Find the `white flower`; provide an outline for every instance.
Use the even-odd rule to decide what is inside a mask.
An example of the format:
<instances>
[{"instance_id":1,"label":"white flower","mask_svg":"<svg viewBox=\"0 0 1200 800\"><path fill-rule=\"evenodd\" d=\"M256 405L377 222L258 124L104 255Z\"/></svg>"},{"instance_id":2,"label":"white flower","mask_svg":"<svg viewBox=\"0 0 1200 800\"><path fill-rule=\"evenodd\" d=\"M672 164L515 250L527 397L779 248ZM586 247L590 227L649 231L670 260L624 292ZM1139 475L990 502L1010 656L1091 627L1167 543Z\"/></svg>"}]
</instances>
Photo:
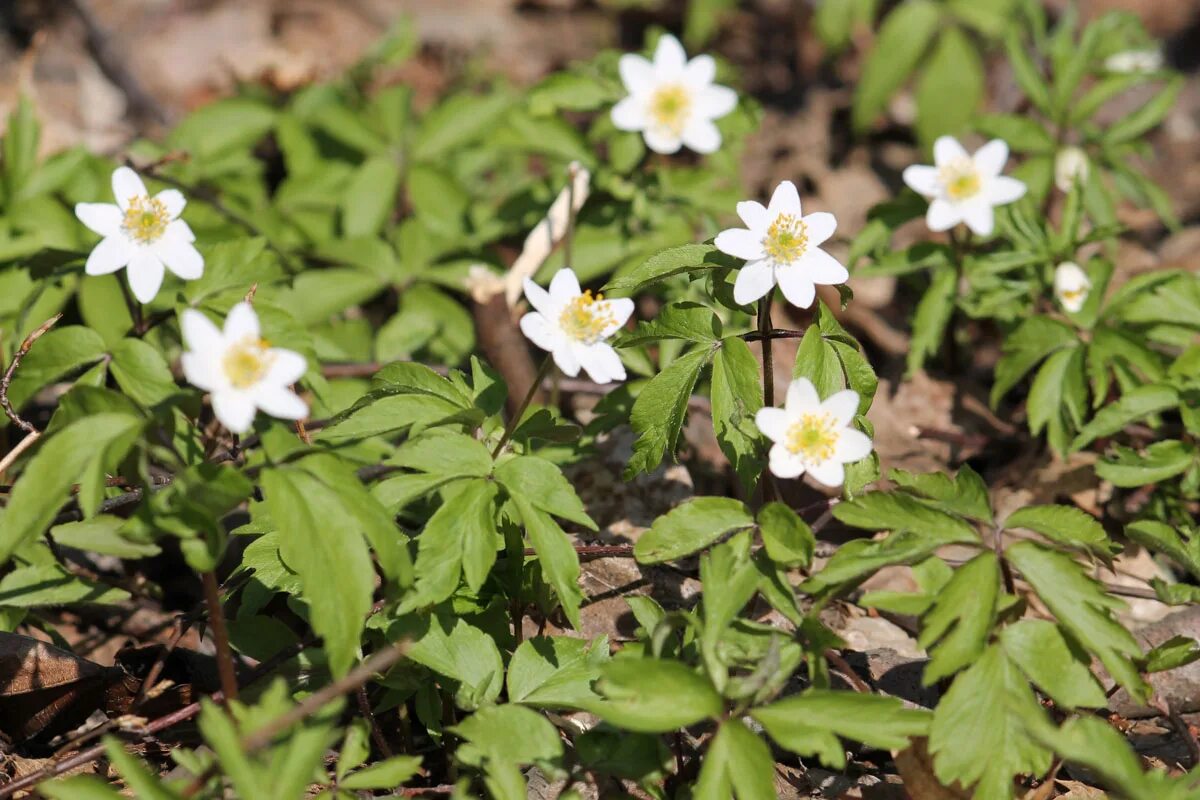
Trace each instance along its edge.
<instances>
[{"instance_id":1,"label":"white flower","mask_svg":"<svg viewBox=\"0 0 1200 800\"><path fill-rule=\"evenodd\" d=\"M845 480L844 464L856 462L868 456L873 448L871 438L850 426L859 406L859 395L851 390L838 391L822 401L812 383L805 377L792 382L787 392L785 408L765 407L756 412L755 423L762 433L774 442L769 453L769 468L774 475L781 478L796 478L807 472L819 483L832 487L840 486Z\"/></svg>"},{"instance_id":2,"label":"white flower","mask_svg":"<svg viewBox=\"0 0 1200 800\"><path fill-rule=\"evenodd\" d=\"M737 105L737 94L730 88L713 84L716 66L711 56L700 55L689 61L679 41L671 34L663 34L658 41L653 62L637 54L624 54L619 61L619 73L629 95L614 106L611 113L615 127L627 131L642 131L647 145L653 151L666 154L675 153L684 145L699 153L712 153L720 147L722 135L712 121L729 113Z\"/></svg>"},{"instance_id":3,"label":"white flower","mask_svg":"<svg viewBox=\"0 0 1200 800\"><path fill-rule=\"evenodd\" d=\"M831 285L845 282L850 277L845 267L819 247L832 236L836 228L836 218L828 212L817 212L802 217L799 195L793 183L785 180L776 188L767 207L756 201L745 201L737 203L737 213L748 227L723 230L715 239L715 246L723 252L748 262L738 272L734 288L734 299L740 304L747 304L767 295L777 283L789 302L801 308L808 308L815 298L815 285Z\"/></svg>"},{"instance_id":4,"label":"white flower","mask_svg":"<svg viewBox=\"0 0 1200 800\"><path fill-rule=\"evenodd\" d=\"M941 136L934 144L935 166L913 165L903 170L903 180L910 188L931 199L926 218L927 226L934 232L946 231L963 221L975 233L982 236L990 235L995 227L993 207L1017 201L1026 193L1026 185L1019 180L1000 174L1008 158L1008 145L1002 140L996 139L987 143L972 155L968 155L959 142L951 136Z\"/></svg>"},{"instance_id":5,"label":"white flower","mask_svg":"<svg viewBox=\"0 0 1200 800\"><path fill-rule=\"evenodd\" d=\"M148 303L154 298L162 284L165 267L184 280L193 280L202 276L204 260L194 245L195 237L188 224L179 218L186 204L184 196L178 190L166 189L151 198L141 178L131 169L123 166L114 171L111 182L117 204L95 203L78 203L75 208L76 217L87 227L103 237L90 254L85 267L86 274L95 276L109 274L127 266L129 285L138 301Z\"/></svg>"},{"instance_id":6,"label":"white flower","mask_svg":"<svg viewBox=\"0 0 1200 800\"><path fill-rule=\"evenodd\" d=\"M190 308L182 312L181 325L186 351L182 356L182 367L188 381L202 390L210 392L214 412L218 420L232 432L241 434L250 429L258 408L272 416L289 420L304 419L309 407L289 387L304 375L307 365L304 357L290 350L274 348L261 338L258 318L250 304L242 301L233 307L226 318L223 332L199 311Z\"/></svg>"},{"instance_id":7,"label":"white flower","mask_svg":"<svg viewBox=\"0 0 1200 800\"><path fill-rule=\"evenodd\" d=\"M1126 74L1155 72L1162 69L1164 61L1162 53L1159 49L1153 48L1138 50L1133 50L1118 52L1108 57L1105 62L1105 68L1110 72Z\"/></svg>"},{"instance_id":8,"label":"white flower","mask_svg":"<svg viewBox=\"0 0 1200 800\"><path fill-rule=\"evenodd\" d=\"M1080 147L1069 146L1062 149L1057 153L1055 161L1055 183L1058 189L1068 194L1076 183L1083 184L1087 181L1090 167L1087 155Z\"/></svg>"},{"instance_id":9,"label":"white flower","mask_svg":"<svg viewBox=\"0 0 1200 800\"><path fill-rule=\"evenodd\" d=\"M538 347L551 353L557 366L568 376L575 377L582 367L596 384L626 379L625 370L615 350L605 341L624 325L634 311L634 302L628 298L605 300L602 295L593 296L590 291L581 292L577 277L570 268L558 270L551 282L548 292L527 278L524 283L525 296L535 310L524 315L520 321L521 331Z\"/></svg>"},{"instance_id":10,"label":"white flower","mask_svg":"<svg viewBox=\"0 0 1200 800\"><path fill-rule=\"evenodd\" d=\"M1054 292L1059 302L1068 312L1075 313L1079 312L1086 301L1091 288L1091 283L1086 273L1075 262L1062 262L1056 268L1054 278Z\"/></svg>"}]
</instances>

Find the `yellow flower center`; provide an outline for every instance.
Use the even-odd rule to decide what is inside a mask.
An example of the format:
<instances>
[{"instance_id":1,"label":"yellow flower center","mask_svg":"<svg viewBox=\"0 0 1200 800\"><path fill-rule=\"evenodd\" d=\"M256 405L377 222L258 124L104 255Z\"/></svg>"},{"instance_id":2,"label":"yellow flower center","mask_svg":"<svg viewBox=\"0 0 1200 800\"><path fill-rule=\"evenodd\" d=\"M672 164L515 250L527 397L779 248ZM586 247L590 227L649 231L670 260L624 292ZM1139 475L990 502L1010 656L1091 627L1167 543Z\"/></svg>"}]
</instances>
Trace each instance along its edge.
<instances>
[{"instance_id":1,"label":"yellow flower center","mask_svg":"<svg viewBox=\"0 0 1200 800\"><path fill-rule=\"evenodd\" d=\"M1077 300L1081 301L1086 298L1088 291L1087 287L1077 289L1063 289L1059 290L1059 296L1062 301L1070 303Z\"/></svg>"},{"instance_id":2,"label":"yellow flower center","mask_svg":"<svg viewBox=\"0 0 1200 800\"><path fill-rule=\"evenodd\" d=\"M680 135L686 125L692 103L691 95L682 85L672 84L659 87L652 96L650 104L650 115L657 125L666 129L676 135Z\"/></svg>"},{"instance_id":3,"label":"yellow flower center","mask_svg":"<svg viewBox=\"0 0 1200 800\"><path fill-rule=\"evenodd\" d=\"M832 458L840 435L835 426L833 417L828 413L816 414L806 413L788 429L784 444L787 450L796 455L802 456L808 463L821 463Z\"/></svg>"},{"instance_id":4,"label":"yellow flower center","mask_svg":"<svg viewBox=\"0 0 1200 800\"><path fill-rule=\"evenodd\" d=\"M222 362L222 366L231 385L239 389L247 389L259 383L266 375L273 359L269 351L269 343L264 340L246 337L227 349Z\"/></svg>"},{"instance_id":5,"label":"yellow flower center","mask_svg":"<svg viewBox=\"0 0 1200 800\"><path fill-rule=\"evenodd\" d=\"M778 264L791 264L804 254L807 248L809 239L807 225L797 216L790 214L779 214L769 227L763 241L763 246L766 253Z\"/></svg>"},{"instance_id":6,"label":"yellow flower center","mask_svg":"<svg viewBox=\"0 0 1200 800\"><path fill-rule=\"evenodd\" d=\"M572 300L562 311L559 319L560 327L566 335L583 344L591 344L604 338L605 332L616 320L603 300L603 294L592 295L589 289Z\"/></svg>"},{"instance_id":7,"label":"yellow flower center","mask_svg":"<svg viewBox=\"0 0 1200 800\"><path fill-rule=\"evenodd\" d=\"M954 201L963 201L978 194L981 188L981 180L978 172L973 163L970 159L961 159L940 169L940 177L948 198Z\"/></svg>"},{"instance_id":8,"label":"yellow flower center","mask_svg":"<svg viewBox=\"0 0 1200 800\"><path fill-rule=\"evenodd\" d=\"M161 238L170 222L170 215L164 203L156 198L141 196L131 199L124 215L122 229L128 237L142 244L150 244Z\"/></svg>"}]
</instances>

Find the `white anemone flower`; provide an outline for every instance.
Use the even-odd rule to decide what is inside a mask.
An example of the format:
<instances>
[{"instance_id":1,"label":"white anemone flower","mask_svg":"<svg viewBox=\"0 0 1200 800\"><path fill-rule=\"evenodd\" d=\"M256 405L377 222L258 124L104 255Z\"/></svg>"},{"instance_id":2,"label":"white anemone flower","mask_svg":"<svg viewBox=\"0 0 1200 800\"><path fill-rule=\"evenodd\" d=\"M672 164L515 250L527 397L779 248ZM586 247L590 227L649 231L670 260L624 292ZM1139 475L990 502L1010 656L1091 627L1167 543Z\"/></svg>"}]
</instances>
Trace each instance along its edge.
<instances>
[{"instance_id":1,"label":"white anemone flower","mask_svg":"<svg viewBox=\"0 0 1200 800\"><path fill-rule=\"evenodd\" d=\"M524 280L524 294L534 310L524 315L520 321L520 329L536 346L551 353L555 363L567 376L576 377L582 367L593 381L602 384L626 378L626 372L614 348L605 341L624 325L635 308L631 298L607 300L600 294L593 296L590 291L582 292L576 275L570 268L563 268L554 275L548 292L529 279Z\"/></svg>"},{"instance_id":2,"label":"white anemone flower","mask_svg":"<svg viewBox=\"0 0 1200 800\"><path fill-rule=\"evenodd\" d=\"M1087 299L1092 285L1087 275L1078 264L1071 262L1063 262L1056 267L1054 278L1054 291L1056 297L1065 310L1071 313L1077 313L1081 310Z\"/></svg>"},{"instance_id":3,"label":"white anemone flower","mask_svg":"<svg viewBox=\"0 0 1200 800\"><path fill-rule=\"evenodd\" d=\"M195 280L202 276L204 265L203 258L194 245L195 237L188 224L179 218L186 204L183 194L175 189L167 189L151 197L141 179L131 168L121 166L112 174L112 188L117 203L78 203L75 208L76 217L87 227L103 237L88 257L84 271L91 276L106 275L126 267L130 288L139 302L148 303L154 299L162 284L165 267L184 280Z\"/></svg>"},{"instance_id":4,"label":"white anemone flower","mask_svg":"<svg viewBox=\"0 0 1200 800\"><path fill-rule=\"evenodd\" d=\"M1026 193L1026 185L1017 179L1000 174L1008 158L1009 148L1003 140L995 139L987 143L972 155L968 154L957 140L949 136L941 136L934 144L934 165L913 165L906 168L902 176L905 183L915 191L931 199L926 218L927 226L934 232L946 231L963 221L977 235L988 236L994 231L994 207L1016 201Z\"/></svg>"},{"instance_id":5,"label":"white anemone flower","mask_svg":"<svg viewBox=\"0 0 1200 800\"><path fill-rule=\"evenodd\" d=\"M185 309L180 320L186 350L182 357L182 367L187 380L199 389L210 392L215 417L231 432L241 434L251 429L257 409L277 418L292 420L303 419L308 413L307 404L289 388L305 374L307 367L306 359L294 351L271 347L261 336L258 318L250 304L242 301L231 309L221 330L199 310Z\"/></svg>"},{"instance_id":6,"label":"white anemone flower","mask_svg":"<svg viewBox=\"0 0 1200 800\"><path fill-rule=\"evenodd\" d=\"M768 295L778 283L789 302L801 308L809 308L815 297L815 286L844 283L849 277L847 269L819 247L836 231L836 218L830 213L822 211L803 216L798 191L792 182L784 181L775 190L767 207L756 201L745 201L737 203L737 213L747 227L724 230L715 239L715 246L723 252L748 262L738 271L734 288L734 300L743 305Z\"/></svg>"},{"instance_id":7,"label":"white anemone flower","mask_svg":"<svg viewBox=\"0 0 1200 800\"><path fill-rule=\"evenodd\" d=\"M652 62L637 54L624 54L619 61L620 76L629 95L615 105L611 113L614 124L620 130L642 132L647 146L656 153L673 154L684 146L704 155L720 148L721 135L713 120L725 116L737 105L737 93L730 88L713 83L717 66L711 56L701 55L689 60L680 42L671 34L663 34L658 41Z\"/></svg>"},{"instance_id":8,"label":"white anemone flower","mask_svg":"<svg viewBox=\"0 0 1200 800\"><path fill-rule=\"evenodd\" d=\"M853 390L838 391L822 401L810 380L801 377L790 384L784 408L765 407L756 412L755 424L774 443L769 452L769 469L775 476L786 479L799 477L806 472L821 484L832 487L840 486L845 480L845 464L856 462L868 456L873 448L871 438L851 426L859 404L859 395Z\"/></svg>"},{"instance_id":9,"label":"white anemone flower","mask_svg":"<svg viewBox=\"0 0 1200 800\"><path fill-rule=\"evenodd\" d=\"M1064 193L1069 193L1076 184L1085 184L1088 178L1090 169L1089 161L1086 154L1080 147L1069 146L1057 151L1055 162L1055 183L1057 188Z\"/></svg>"},{"instance_id":10,"label":"white anemone flower","mask_svg":"<svg viewBox=\"0 0 1200 800\"><path fill-rule=\"evenodd\" d=\"M1122 51L1109 56L1105 62L1105 68L1110 72L1122 74L1149 73L1156 72L1163 68L1164 61L1162 51L1153 47L1148 49Z\"/></svg>"}]
</instances>

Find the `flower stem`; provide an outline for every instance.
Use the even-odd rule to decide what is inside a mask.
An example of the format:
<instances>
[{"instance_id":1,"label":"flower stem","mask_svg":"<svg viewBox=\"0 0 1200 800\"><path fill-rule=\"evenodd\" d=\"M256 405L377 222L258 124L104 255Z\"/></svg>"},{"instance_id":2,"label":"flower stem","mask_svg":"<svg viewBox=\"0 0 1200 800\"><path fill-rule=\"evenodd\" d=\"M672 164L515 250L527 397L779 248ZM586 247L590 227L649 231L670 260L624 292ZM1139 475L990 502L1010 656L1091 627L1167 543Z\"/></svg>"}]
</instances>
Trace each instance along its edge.
<instances>
[{"instance_id":1,"label":"flower stem","mask_svg":"<svg viewBox=\"0 0 1200 800\"><path fill-rule=\"evenodd\" d=\"M223 611L221 606L218 583L214 572L206 571L202 573L202 579L205 602L208 608L209 622L215 643L219 676L225 703L238 698L238 688Z\"/></svg>"},{"instance_id":2,"label":"flower stem","mask_svg":"<svg viewBox=\"0 0 1200 800\"><path fill-rule=\"evenodd\" d=\"M125 281L121 281L118 277L118 282L120 287L128 310L132 321L134 334L139 338L144 334L145 330L141 305L132 295L130 290Z\"/></svg>"},{"instance_id":3,"label":"flower stem","mask_svg":"<svg viewBox=\"0 0 1200 800\"><path fill-rule=\"evenodd\" d=\"M567 170L568 176L567 193L568 203L566 226L563 241L564 263L566 267L572 267L572 249L574 229L575 207L575 184L577 172L576 166L573 162Z\"/></svg>"},{"instance_id":4,"label":"flower stem","mask_svg":"<svg viewBox=\"0 0 1200 800\"><path fill-rule=\"evenodd\" d=\"M759 300L758 313L758 325L761 344L763 371L763 390L764 406L774 407L774 368L773 364L771 306L774 293L773 289ZM775 493L771 473L765 469L760 479L762 490L762 503L767 503L774 499Z\"/></svg>"},{"instance_id":5,"label":"flower stem","mask_svg":"<svg viewBox=\"0 0 1200 800\"><path fill-rule=\"evenodd\" d=\"M495 459L509 442L515 430L541 384L547 375L552 361L551 355L547 354L521 403L508 421L502 436L492 452L492 458Z\"/></svg>"}]
</instances>

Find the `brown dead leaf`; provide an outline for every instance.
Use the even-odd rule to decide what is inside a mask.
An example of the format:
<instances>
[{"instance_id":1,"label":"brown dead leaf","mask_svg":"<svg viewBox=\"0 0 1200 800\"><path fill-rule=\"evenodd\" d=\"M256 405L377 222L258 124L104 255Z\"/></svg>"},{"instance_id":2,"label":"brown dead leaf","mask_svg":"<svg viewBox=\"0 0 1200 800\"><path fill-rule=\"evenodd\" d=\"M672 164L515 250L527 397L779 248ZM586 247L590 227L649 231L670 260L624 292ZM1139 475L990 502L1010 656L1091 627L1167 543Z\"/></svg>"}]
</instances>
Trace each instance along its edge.
<instances>
[{"instance_id":1,"label":"brown dead leaf","mask_svg":"<svg viewBox=\"0 0 1200 800\"><path fill-rule=\"evenodd\" d=\"M922 800L970 800L971 794L957 786L953 787L945 787L936 779L933 769L932 758L927 749L927 739L917 737L908 748L894 754L894 761L910 796Z\"/></svg>"}]
</instances>

